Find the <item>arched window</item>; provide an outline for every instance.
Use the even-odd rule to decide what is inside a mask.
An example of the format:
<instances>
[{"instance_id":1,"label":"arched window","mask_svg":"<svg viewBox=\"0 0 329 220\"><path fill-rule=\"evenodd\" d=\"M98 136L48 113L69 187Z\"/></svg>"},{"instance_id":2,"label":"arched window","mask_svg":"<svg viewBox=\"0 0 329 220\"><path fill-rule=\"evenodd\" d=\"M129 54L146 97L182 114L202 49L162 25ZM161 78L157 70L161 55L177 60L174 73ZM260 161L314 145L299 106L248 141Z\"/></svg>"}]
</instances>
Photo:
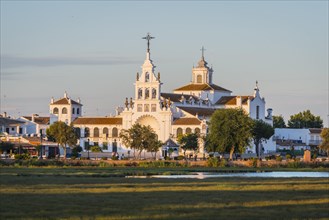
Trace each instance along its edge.
<instances>
[{"instance_id":1,"label":"arched window","mask_svg":"<svg viewBox=\"0 0 329 220\"><path fill-rule=\"evenodd\" d=\"M149 93L149 89L147 87L145 90L145 99L148 99L150 94Z\"/></svg>"},{"instance_id":2,"label":"arched window","mask_svg":"<svg viewBox=\"0 0 329 220\"><path fill-rule=\"evenodd\" d=\"M148 72L146 72L145 75L145 82L149 82L149 80L150 76Z\"/></svg>"},{"instance_id":3,"label":"arched window","mask_svg":"<svg viewBox=\"0 0 329 220\"><path fill-rule=\"evenodd\" d=\"M156 89L154 87L152 90L152 99L155 99L156 97Z\"/></svg>"},{"instance_id":4,"label":"arched window","mask_svg":"<svg viewBox=\"0 0 329 220\"><path fill-rule=\"evenodd\" d=\"M107 130L109 129L105 127L104 129L103 127L103 136L104 134L107 138L108 137L109 131Z\"/></svg>"},{"instance_id":5,"label":"arched window","mask_svg":"<svg viewBox=\"0 0 329 220\"><path fill-rule=\"evenodd\" d=\"M197 83L202 83L202 75L197 75Z\"/></svg>"},{"instance_id":6,"label":"arched window","mask_svg":"<svg viewBox=\"0 0 329 220\"><path fill-rule=\"evenodd\" d=\"M67 114L67 108L65 106L62 110L62 114Z\"/></svg>"},{"instance_id":7,"label":"arched window","mask_svg":"<svg viewBox=\"0 0 329 220\"><path fill-rule=\"evenodd\" d=\"M176 134L177 137L183 134L183 132L182 128L178 128Z\"/></svg>"},{"instance_id":8,"label":"arched window","mask_svg":"<svg viewBox=\"0 0 329 220\"><path fill-rule=\"evenodd\" d=\"M75 114L75 108L72 108L72 114Z\"/></svg>"},{"instance_id":9,"label":"arched window","mask_svg":"<svg viewBox=\"0 0 329 220\"><path fill-rule=\"evenodd\" d=\"M84 135L85 133L84 137L89 137L90 135L90 130L87 126L84 130Z\"/></svg>"},{"instance_id":10,"label":"arched window","mask_svg":"<svg viewBox=\"0 0 329 220\"><path fill-rule=\"evenodd\" d=\"M256 109L256 119L259 119L259 106L257 104Z\"/></svg>"},{"instance_id":11,"label":"arched window","mask_svg":"<svg viewBox=\"0 0 329 220\"><path fill-rule=\"evenodd\" d=\"M94 137L99 137L99 130L96 126L96 128L94 128Z\"/></svg>"},{"instance_id":12,"label":"arched window","mask_svg":"<svg viewBox=\"0 0 329 220\"><path fill-rule=\"evenodd\" d=\"M112 137L118 137L118 129L114 127L112 130Z\"/></svg>"},{"instance_id":13,"label":"arched window","mask_svg":"<svg viewBox=\"0 0 329 220\"><path fill-rule=\"evenodd\" d=\"M53 110L53 114L58 114L59 110L56 106Z\"/></svg>"},{"instance_id":14,"label":"arched window","mask_svg":"<svg viewBox=\"0 0 329 220\"><path fill-rule=\"evenodd\" d=\"M187 127L189 128L186 128L186 134L190 134L192 132L191 128Z\"/></svg>"},{"instance_id":15,"label":"arched window","mask_svg":"<svg viewBox=\"0 0 329 220\"><path fill-rule=\"evenodd\" d=\"M140 87L138 90L138 99L141 99L142 97L142 89Z\"/></svg>"},{"instance_id":16,"label":"arched window","mask_svg":"<svg viewBox=\"0 0 329 220\"><path fill-rule=\"evenodd\" d=\"M195 128L195 132L196 134L200 134L200 129L199 128Z\"/></svg>"},{"instance_id":17,"label":"arched window","mask_svg":"<svg viewBox=\"0 0 329 220\"><path fill-rule=\"evenodd\" d=\"M81 114L80 113L80 109L78 107L77 109L77 115Z\"/></svg>"}]
</instances>

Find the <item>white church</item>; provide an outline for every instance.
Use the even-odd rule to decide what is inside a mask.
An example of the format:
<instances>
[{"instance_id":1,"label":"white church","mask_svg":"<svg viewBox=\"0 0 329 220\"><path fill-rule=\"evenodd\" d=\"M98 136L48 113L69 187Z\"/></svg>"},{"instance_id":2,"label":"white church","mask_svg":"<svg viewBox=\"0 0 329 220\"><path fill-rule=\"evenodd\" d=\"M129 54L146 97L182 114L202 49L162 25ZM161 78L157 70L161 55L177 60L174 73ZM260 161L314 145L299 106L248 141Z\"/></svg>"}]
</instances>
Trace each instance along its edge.
<instances>
[{"instance_id":1,"label":"white church","mask_svg":"<svg viewBox=\"0 0 329 220\"><path fill-rule=\"evenodd\" d=\"M122 129L129 129L133 124L138 123L142 125L150 125L157 134L159 139L166 144L160 151L168 150L168 146L174 146L178 135L194 132L206 136L208 127L207 123L216 109L229 108L242 108L251 118L262 120L273 126L272 113L272 109L266 109L265 104L265 99L261 97L257 82L252 95L232 95L232 91L224 88L213 83L213 76L214 72L212 68L208 67L204 57L203 48L201 58L197 66L192 68L192 81L185 85L176 89L172 92L163 92L161 89L163 83L161 82L160 73L156 73L154 64L151 58L150 47L150 40L154 38L149 35L143 38L147 40L147 46L146 57L142 66L141 72L137 74L134 86L135 95L131 98L126 98L124 107L118 107L114 117L82 117L82 105L79 99L75 102L65 93L64 97L58 100L52 99L50 105L50 124L57 120L65 122L68 124L73 123L74 127L80 128L81 136L79 143L85 150L87 145L96 145L102 147L104 152L116 152L127 155L130 150L123 145L120 140L119 134ZM276 148L275 142L269 140L262 144L263 153L275 152ZM248 152L255 152L255 147L251 146ZM203 153L203 146L200 146L200 153Z\"/></svg>"}]
</instances>

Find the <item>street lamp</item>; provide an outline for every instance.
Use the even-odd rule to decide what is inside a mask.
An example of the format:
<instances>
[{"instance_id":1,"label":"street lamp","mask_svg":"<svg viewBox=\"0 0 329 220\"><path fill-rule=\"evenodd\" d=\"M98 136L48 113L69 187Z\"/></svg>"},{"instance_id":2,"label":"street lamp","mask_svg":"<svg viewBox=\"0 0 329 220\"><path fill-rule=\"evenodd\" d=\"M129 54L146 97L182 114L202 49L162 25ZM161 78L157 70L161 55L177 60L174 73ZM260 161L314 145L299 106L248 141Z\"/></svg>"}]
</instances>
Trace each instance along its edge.
<instances>
[{"instance_id":1,"label":"street lamp","mask_svg":"<svg viewBox=\"0 0 329 220\"><path fill-rule=\"evenodd\" d=\"M88 141L87 147L88 155L87 159L89 160L90 159L89 154L89 143L90 139L89 138L87 139Z\"/></svg>"}]
</instances>

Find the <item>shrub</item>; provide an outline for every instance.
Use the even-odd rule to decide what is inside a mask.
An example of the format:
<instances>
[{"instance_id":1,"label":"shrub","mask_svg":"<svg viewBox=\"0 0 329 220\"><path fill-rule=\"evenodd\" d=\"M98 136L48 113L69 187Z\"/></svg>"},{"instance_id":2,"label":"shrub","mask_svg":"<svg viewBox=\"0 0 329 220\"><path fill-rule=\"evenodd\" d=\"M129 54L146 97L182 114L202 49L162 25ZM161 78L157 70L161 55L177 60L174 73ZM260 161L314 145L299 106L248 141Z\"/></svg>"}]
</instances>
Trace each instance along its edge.
<instances>
[{"instance_id":1,"label":"shrub","mask_svg":"<svg viewBox=\"0 0 329 220\"><path fill-rule=\"evenodd\" d=\"M217 158L215 157L209 157L207 161L207 166L210 167L218 167L219 163L217 162L219 162Z\"/></svg>"},{"instance_id":2,"label":"shrub","mask_svg":"<svg viewBox=\"0 0 329 220\"><path fill-rule=\"evenodd\" d=\"M220 168L221 167L225 167L229 165L228 164L226 160L225 159L221 159L219 163Z\"/></svg>"},{"instance_id":3,"label":"shrub","mask_svg":"<svg viewBox=\"0 0 329 220\"><path fill-rule=\"evenodd\" d=\"M260 161L256 158L250 158L250 160L248 162L248 167L255 167L255 168L260 166Z\"/></svg>"},{"instance_id":4,"label":"shrub","mask_svg":"<svg viewBox=\"0 0 329 220\"><path fill-rule=\"evenodd\" d=\"M175 157L176 160L184 160L186 158L182 155Z\"/></svg>"},{"instance_id":5,"label":"shrub","mask_svg":"<svg viewBox=\"0 0 329 220\"><path fill-rule=\"evenodd\" d=\"M291 155L289 154L287 154L286 157L287 160L291 159Z\"/></svg>"},{"instance_id":6,"label":"shrub","mask_svg":"<svg viewBox=\"0 0 329 220\"><path fill-rule=\"evenodd\" d=\"M282 157L280 156L276 156L276 161L282 161Z\"/></svg>"},{"instance_id":7,"label":"shrub","mask_svg":"<svg viewBox=\"0 0 329 220\"><path fill-rule=\"evenodd\" d=\"M30 159L30 155L26 153L22 154L15 154L14 158L15 156L15 159L26 160Z\"/></svg>"}]
</instances>

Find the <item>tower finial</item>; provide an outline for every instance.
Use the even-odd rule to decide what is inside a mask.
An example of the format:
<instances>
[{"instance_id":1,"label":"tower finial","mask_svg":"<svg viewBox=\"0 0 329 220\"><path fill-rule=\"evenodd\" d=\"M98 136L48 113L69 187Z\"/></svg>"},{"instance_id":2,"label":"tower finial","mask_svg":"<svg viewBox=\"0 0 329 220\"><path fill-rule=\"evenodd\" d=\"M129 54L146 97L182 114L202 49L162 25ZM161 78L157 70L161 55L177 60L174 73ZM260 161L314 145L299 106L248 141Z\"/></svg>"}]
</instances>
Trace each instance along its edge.
<instances>
[{"instance_id":1,"label":"tower finial","mask_svg":"<svg viewBox=\"0 0 329 220\"><path fill-rule=\"evenodd\" d=\"M202 57L204 60L204 52L206 49L202 46L201 50L202 52Z\"/></svg>"},{"instance_id":2,"label":"tower finial","mask_svg":"<svg viewBox=\"0 0 329 220\"><path fill-rule=\"evenodd\" d=\"M147 41L147 52L150 52L150 40L156 38L154 37L153 37L149 34L151 33L147 33L146 37L141 38L144 39L148 40Z\"/></svg>"}]
</instances>

